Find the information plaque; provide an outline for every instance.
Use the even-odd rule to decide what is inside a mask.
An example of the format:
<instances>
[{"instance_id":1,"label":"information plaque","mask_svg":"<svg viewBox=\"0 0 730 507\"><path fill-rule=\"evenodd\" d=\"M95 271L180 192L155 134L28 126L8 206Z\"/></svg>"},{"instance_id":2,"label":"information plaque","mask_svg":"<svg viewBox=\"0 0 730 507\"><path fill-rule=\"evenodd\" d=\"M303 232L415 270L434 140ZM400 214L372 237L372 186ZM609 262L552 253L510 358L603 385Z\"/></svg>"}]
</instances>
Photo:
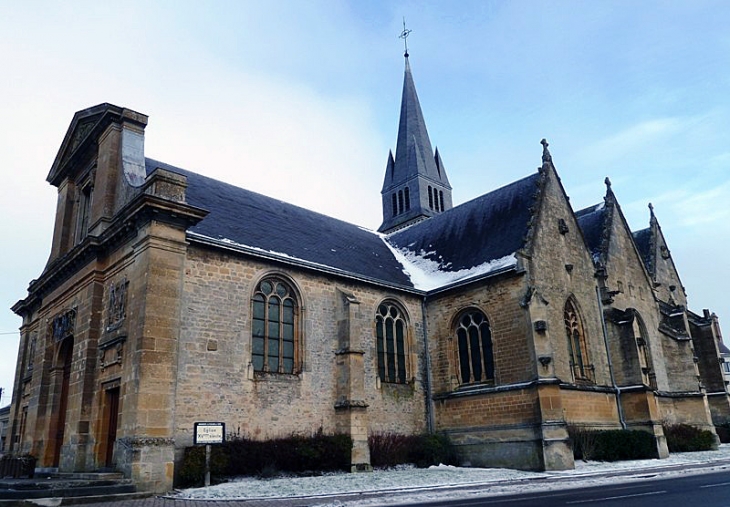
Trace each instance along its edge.
<instances>
[{"instance_id":1,"label":"information plaque","mask_svg":"<svg viewBox=\"0 0 730 507\"><path fill-rule=\"evenodd\" d=\"M221 422L196 422L194 425L194 445L222 444L225 440L225 423Z\"/></svg>"}]
</instances>

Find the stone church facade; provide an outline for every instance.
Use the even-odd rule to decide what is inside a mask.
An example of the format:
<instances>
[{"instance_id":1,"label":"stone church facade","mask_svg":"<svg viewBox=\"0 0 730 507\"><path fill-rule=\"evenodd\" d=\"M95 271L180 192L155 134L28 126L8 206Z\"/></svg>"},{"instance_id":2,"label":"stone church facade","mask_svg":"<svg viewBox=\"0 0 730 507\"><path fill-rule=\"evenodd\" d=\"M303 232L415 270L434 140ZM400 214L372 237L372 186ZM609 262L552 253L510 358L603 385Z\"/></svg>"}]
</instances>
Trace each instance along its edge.
<instances>
[{"instance_id":1,"label":"stone church facade","mask_svg":"<svg viewBox=\"0 0 730 507\"><path fill-rule=\"evenodd\" d=\"M369 467L368 434L444 432L457 444L465 464L543 470L573 468L567 427L642 429L655 435L658 458L668 455L661 422L683 422L711 430L730 419L730 401L720 361L722 342L717 318L707 310L699 315L688 310L685 292L653 209L648 229L631 232L608 180L602 203L583 210L572 210L544 140L541 167L533 174L456 207L439 149L432 150L407 57L396 155L389 154L382 193L383 223L377 233L147 158L144 154L145 115L106 103L76 113L47 178L59 193L49 264L12 309L23 319L7 443L12 451L34 453L40 467L69 471L120 470L147 491L169 491L184 447L192 445L195 421L225 421L228 431L263 439L295 433L343 432L353 436L352 469Z\"/></svg>"}]
</instances>

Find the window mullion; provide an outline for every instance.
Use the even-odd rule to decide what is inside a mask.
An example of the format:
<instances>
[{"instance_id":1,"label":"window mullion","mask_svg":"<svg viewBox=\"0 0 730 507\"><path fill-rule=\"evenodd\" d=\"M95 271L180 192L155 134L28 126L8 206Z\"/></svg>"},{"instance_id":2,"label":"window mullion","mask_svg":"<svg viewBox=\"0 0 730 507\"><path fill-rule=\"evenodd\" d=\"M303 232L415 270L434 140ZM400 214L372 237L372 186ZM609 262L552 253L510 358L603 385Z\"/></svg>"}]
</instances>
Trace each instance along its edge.
<instances>
[{"instance_id":1,"label":"window mullion","mask_svg":"<svg viewBox=\"0 0 730 507\"><path fill-rule=\"evenodd\" d=\"M482 347L484 347L482 334L480 329L477 325L475 327L477 331L479 354L480 352L480 360L482 371L482 377L485 382L488 378L488 374L486 360L486 350Z\"/></svg>"},{"instance_id":2,"label":"window mullion","mask_svg":"<svg viewBox=\"0 0 730 507\"><path fill-rule=\"evenodd\" d=\"M284 298L280 298L279 317L279 323L278 327L279 331L279 336L278 365L279 373L284 373L284 356L283 358L284 350L284 309L285 307L284 302Z\"/></svg>"},{"instance_id":3,"label":"window mullion","mask_svg":"<svg viewBox=\"0 0 730 507\"><path fill-rule=\"evenodd\" d=\"M269 332L269 297L264 294L264 333L263 368L264 373L269 371L268 362L268 354L269 346L268 342Z\"/></svg>"},{"instance_id":4,"label":"window mullion","mask_svg":"<svg viewBox=\"0 0 730 507\"><path fill-rule=\"evenodd\" d=\"M476 381L475 374L474 376L472 357L473 353L471 345L471 341L468 326L465 330L466 336L466 341L467 345L466 348L468 352L469 379L469 382L472 383Z\"/></svg>"}]
</instances>

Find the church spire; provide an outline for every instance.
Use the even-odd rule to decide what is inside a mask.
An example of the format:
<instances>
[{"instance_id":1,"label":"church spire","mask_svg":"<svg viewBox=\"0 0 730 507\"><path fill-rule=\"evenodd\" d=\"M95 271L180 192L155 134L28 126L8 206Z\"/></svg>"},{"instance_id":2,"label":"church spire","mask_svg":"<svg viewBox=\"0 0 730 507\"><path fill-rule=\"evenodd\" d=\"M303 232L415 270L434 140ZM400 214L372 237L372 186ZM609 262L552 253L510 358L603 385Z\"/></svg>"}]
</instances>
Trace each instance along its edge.
<instances>
[{"instance_id":1,"label":"church spire","mask_svg":"<svg viewBox=\"0 0 730 507\"><path fill-rule=\"evenodd\" d=\"M388 232L445 211L452 208L451 189L441 157L437 149L434 154L416 91L410 66L408 49L405 45L405 71L395 158L389 155L383 187L381 192L383 205L383 222L378 231ZM401 38L405 40L411 31L404 28Z\"/></svg>"}]
</instances>

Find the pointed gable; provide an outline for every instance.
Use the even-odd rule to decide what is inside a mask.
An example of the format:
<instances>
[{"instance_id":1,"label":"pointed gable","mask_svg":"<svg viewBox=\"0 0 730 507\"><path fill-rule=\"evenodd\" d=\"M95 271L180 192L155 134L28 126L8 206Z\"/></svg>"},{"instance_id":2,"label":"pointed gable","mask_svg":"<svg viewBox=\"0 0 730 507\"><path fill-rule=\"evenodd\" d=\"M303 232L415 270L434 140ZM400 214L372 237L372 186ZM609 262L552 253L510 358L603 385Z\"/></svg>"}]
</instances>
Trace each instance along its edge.
<instances>
[{"instance_id":1,"label":"pointed gable","mask_svg":"<svg viewBox=\"0 0 730 507\"><path fill-rule=\"evenodd\" d=\"M95 141L104 130L114 121L122 118L141 125L143 129L147 122L147 116L124 108L107 103L103 103L77 112L73 118L47 177L47 181L54 186L58 186L74 164L79 159L87 155L89 148L95 148Z\"/></svg>"},{"instance_id":2,"label":"pointed gable","mask_svg":"<svg viewBox=\"0 0 730 507\"><path fill-rule=\"evenodd\" d=\"M603 290L605 304L612 303L612 297L609 293L620 294L627 290L630 299L623 302L628 306L636 306L635 299L650 299L652 288L651 280L645 265L644 257L627 222L617 198L612 189L610 180L605 178L606 193L602 204L579 211L576 215L596 265L599 285Z\"/></svg>"},{"instance_id":3,"label":"pointed gable","mask_svg":"<svg viewBox=\"0 0 730 507\"><path fill-rule=\"evenodd\" d=\"M650 224L649 228L634 233L634 237L648 271L657 291L657 297L662 301L683 306L687 306L686 295L677 270L652 205L650 203Z\"/></svg>"}]
</instances>

